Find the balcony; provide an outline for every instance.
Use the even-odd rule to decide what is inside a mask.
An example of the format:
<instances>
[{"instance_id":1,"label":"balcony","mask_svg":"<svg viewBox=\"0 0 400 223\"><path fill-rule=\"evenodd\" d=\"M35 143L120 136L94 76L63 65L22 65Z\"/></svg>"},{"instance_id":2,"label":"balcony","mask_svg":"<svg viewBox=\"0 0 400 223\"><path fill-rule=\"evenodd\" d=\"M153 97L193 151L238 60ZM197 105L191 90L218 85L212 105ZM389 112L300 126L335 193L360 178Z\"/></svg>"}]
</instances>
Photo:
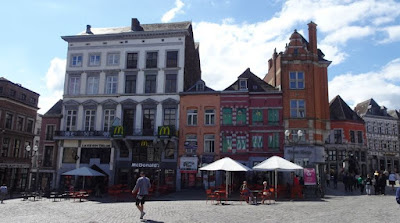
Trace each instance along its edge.
<instances>
[{"instance_id":1,"label":"balcony","mask_svg":"<svg viewBox=\"0 0 400 223\"><path fill-rule=\"evenodd\" d=\"M55 135L54 137L55 139L66 138L110 138L110 132L108 131L55 131Z\"/></svg>"}]
</instances>

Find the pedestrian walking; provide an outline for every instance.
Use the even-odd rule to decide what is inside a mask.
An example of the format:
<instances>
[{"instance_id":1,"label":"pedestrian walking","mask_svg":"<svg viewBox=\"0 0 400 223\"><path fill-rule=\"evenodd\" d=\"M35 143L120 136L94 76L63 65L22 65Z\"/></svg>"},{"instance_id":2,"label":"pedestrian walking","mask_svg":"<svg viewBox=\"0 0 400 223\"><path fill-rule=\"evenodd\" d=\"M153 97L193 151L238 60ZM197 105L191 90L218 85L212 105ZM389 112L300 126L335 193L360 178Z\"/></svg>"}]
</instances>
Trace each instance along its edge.
<instances>
[{"instance_id":1,"label":"pedestrian walking","mask_svg":"<svg viewBox=\"0 0 400 223\"><path fill-rule=\"evenodd\" d=\"M0 199L2 204L8 192L8 189L6 185L4 183L0 188Z\"/></svg>"},{"instance_id":2,"label":"pedestrian walking","mask_svg":"<svg viewBox=\"0 0 400 223\"><path fill-rule=\"evenodd\" d=\"M360 189L360 193L363 194L364 190L364 181L361 176L362 175L359 175L357 181L359 189Z\"/></svg>"},{"instance_id":3,"label":"pedestrian walking","mask_svg":"<svg viewBox=\"0 0 400 223\"><path fill-rule=\"evenodd\" d=\"M366 191L367 195L371 195L372 181L372 180L369 174L367 174L367 179L366 177L365 183Z\"/></svg>"},{"instance_id":4,"label":"pedestrian walking","mask_svg":"<svg viewBox=\"0 0 400 223\"><path fill-rule=\"evenodd\" d=\"M392 187L392 191L394 191L394 186L396 182L396 176L394 172L392 171L389 175L389 179L388 177L389 181L389 185L393 186Z\"/></svg>"},{"instance_id":5,"label":"pedestrian walking","mask_svg":"<svg viewBox=\"0 0 400 223\"><path fill-rule=\"evenodd\" d=\"M400 203L400 186L398 189L397 187L396 194L396 200L399 205Z\"/></svg>"},{"instance_id":6,"label":"pedestrian walking","mask_svg":"<svg viewBox=\"0 0 400 223\"><path fill-rule=\"evenodd\" d=\"M140 219L143 219L143 217L146 213L144 211L144 204L149 193L149 190L151 186L149 178L146 177L144 172L141 172L139 177L133 190L132 189L132 194L135 194L137 191L136 202L136 206L141 213L140 215Z\"/></svg>"}]
</instances>

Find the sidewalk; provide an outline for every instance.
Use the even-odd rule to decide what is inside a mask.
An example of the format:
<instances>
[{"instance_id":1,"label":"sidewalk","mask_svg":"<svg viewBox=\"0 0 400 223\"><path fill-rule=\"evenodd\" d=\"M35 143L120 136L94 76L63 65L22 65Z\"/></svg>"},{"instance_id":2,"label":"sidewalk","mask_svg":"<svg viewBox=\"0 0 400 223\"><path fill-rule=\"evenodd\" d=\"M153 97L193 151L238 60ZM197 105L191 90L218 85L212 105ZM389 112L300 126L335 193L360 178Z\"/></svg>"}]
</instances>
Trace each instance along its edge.
<instances>
[{"instance_id":1,"label":"sidewalk","mask_svg":"<svg viewBox=\"0 0 400 223\"><path fill-rule=\"evenodd\" d=\"M340 181L339 181L336 189L334 189L332 181L330 184L330 187L326 187L326 195L339 196L355 196L366 195L365 187L363 193L362 195L359 188L353 189L353 192L346 192L344 188L344 184ZM389 196L395 196L396 189L400 186L398 183L397 181L393 192L392 187L387 184L385 191L386 195ZM375 195L374 187L372 185L371 193L374 197Z\"/></svg>"}]
</instances>

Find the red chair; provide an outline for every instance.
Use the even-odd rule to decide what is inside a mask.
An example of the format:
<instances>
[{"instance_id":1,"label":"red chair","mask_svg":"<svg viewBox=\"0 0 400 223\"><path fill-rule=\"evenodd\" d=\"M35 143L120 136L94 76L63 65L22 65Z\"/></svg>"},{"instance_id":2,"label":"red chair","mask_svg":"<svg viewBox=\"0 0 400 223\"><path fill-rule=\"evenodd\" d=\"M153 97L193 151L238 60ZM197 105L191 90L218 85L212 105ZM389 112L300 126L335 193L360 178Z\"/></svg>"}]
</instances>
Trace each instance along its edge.
<instances>
[{"instance_id":1,"label":"red chair","mask_svg":"<svg viewBox=\"0 0 400 223\"><path fill-rule=\"evenodd\" d=\"M215 193L213 193L211 189L207 189L206 192L206 197L207 195L206 200L206 205L209 199L210 201L211 199L211 203L213 203L213 201L217 199L217 197Z\"/></svg>"},{"instance_id":2,"label":"red chair","mask_svg":"<svg viewBox=\"0 0 400 223\"><path fill-rule=\"evenodd\" d=\"M248 195L245 195L241 190L240 195L240 204L242 204L242 201L246 201L247 204L248 202Z\"/></svg>"}]
</instances>

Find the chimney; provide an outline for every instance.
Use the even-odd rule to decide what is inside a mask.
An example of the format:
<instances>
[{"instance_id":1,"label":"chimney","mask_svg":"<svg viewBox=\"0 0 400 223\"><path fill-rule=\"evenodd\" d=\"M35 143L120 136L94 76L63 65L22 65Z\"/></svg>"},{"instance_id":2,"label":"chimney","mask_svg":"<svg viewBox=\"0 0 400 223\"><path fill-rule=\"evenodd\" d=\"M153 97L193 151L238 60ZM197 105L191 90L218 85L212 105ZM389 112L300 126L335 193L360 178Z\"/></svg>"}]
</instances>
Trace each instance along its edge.
<instances>
[{"instance_id":1,"label":"chimney","mask_svg":"<svg viewBox=\"0 0 400 223\"><path fill-rule=\"evenodd\" d=\"M86 29L86 33L89 34L93 34L91 30L91 25L87 25Z\"/></svg>"},{"instance_id":2,"label":"chimney","mask_svg":"<svg viewBox=\"0 0 400 223\"><path fill-rule=\"evenodd\" d=\"M143 29L140 25L140 23L138 19L136 18L132 18L131 26L131 30L134 31L143 31Z\"/></svg>"},{"instance_id":3,"label":"chimney","mask_svg":"<svg viewBox=\"0 0 400 223\"><path fill-rule=\"evenodd\" d=\"M311 21L308 25L309 35L309 51L314 54L317 55L317 31L316 26L318 25Z\"/></svg>"}]
</instances>

